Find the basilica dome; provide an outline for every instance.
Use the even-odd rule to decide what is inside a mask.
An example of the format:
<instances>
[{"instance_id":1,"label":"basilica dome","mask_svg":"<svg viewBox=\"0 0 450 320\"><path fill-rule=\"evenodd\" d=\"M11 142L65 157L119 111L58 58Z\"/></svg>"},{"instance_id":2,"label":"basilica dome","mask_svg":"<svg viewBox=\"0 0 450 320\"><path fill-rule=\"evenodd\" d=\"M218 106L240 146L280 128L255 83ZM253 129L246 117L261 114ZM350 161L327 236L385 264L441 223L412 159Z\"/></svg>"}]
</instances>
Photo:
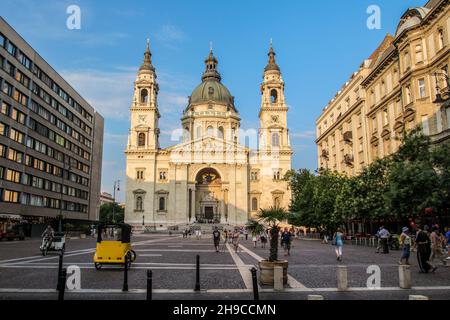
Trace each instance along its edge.
<instances>
[{"instance_id":1,"label":"basilica dome","mask_svg":"<svg viewBox=\"0 0 450 320\"><path fill-rule=\"evenodd\" d=\"M209 56L205 61L206 69L202 76L202 83L194 89L189 99L189 103L188 110L191 106L196 105L210 103L214 103L223 104L234 109L235 109L234 102L234 98L226 87L226 86L221 83L221 76L217 69L218 62L211 49Z\"/></svg>"}]
</instances>

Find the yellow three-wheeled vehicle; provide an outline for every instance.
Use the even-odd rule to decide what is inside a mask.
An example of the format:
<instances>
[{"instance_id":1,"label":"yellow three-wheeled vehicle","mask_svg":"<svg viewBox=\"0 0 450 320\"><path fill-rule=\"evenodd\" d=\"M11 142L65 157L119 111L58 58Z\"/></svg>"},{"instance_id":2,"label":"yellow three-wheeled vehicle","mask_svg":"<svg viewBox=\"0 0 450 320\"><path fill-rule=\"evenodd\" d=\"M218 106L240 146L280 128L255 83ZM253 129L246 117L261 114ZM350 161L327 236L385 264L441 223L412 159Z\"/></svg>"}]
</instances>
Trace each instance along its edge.
<instances>
[{"instance_id":1,"label":"yellow three-wheeled vehicle","mask_svg":"<svg viewBox=\"0 0 450 320\"><path fill-rule=\"evenodd\" d=\"M94 257L94 263L97 270L101 269L103 265L124 265L126 260L129 268L131 267L131 263L136 260L136 254L131 247L131 226L126 224L110 224L106 225L99 225L97 230L98 232L96 250Z\"/></svg>"}]
</instances>

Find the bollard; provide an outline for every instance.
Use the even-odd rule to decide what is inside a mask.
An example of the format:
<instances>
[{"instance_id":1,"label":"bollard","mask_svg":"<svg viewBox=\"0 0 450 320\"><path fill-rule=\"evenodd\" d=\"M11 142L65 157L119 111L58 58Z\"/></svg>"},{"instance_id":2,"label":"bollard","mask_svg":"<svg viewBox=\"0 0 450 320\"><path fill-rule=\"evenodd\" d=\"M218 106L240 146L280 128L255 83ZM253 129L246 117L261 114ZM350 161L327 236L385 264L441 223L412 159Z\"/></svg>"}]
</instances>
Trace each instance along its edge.
<instances>
[{"instance_id":1,"label":"bollard","mask_svg":"<svg viewBox=\"0 0 450 320\"><path fill-rule=\"evenodd\" d=\"M59 257L58 274L57 290L60 290L58 289L60 284L59 283L62 270L63 266L63 256L62 251Z\"/></svg>"},{"instance_id":2,"label":"bollard","mask_svg":"<svg viewBox=\"0 0 450 320\"><path fill-rule=\"evenodd\" d=\"M412 285L411 278L411 273L410 266L408 265L400 265L399 268L399 287L402 289L411 289Z\"/></svg>"},{"instance_id":3,"label":"bollard","mask_svg":"<svg viewBox=\"0 0 450 320\"><path fill-rule=\"evenodd\" d=\"M122 290L123 292L127 292L128 290L128 255L129 254L125 255L124 273L124 281Z\"/></svg>"},{"instance_id":4,"label":"bollard","mask_svg":"<svg viewBox=\"0 0 450 320\"><path fill-rule=\"evenodd\" d=\"M283 273L283 267L281 266L275 266L274 269L274 290L277 291L283 291L284 289L284 283L283 278L284 280Z\"/></svg>"},{"instance_id":5,"label":"bollard","mask_svg":"<svg viewBox=\"0 0 450 320\"><path fill-rule=\"evenodd\" d=\"M200 257L198 254L196 257L196 276L195 291L198 292L201 290L200 287Z\"/></svg>"},{"instance_id":6,"label":"bollard","mask_svg":"<svg viewBox=\"0 0 450 320\"><path fill-rule=\"evenodd\" d=\"M347 266L338 266L337 273L337 283L338 291L345 291L348 289L347 270Z\"/></svg>"},{"instance_id":7,"label":"bollard","mask_svg":"<svg viewBox=\"0 0 450 320\"><path fill-rule=\"evenodd\" d=\"M254 300L257 301L259 300L259 294L257 280L257 269L254 267L250 270L252 275L253 290Z\"/></svg>"},{"instance_id":8,"label":"bollard","mask_svg":"<svg viewBox=\"0 0 450 320\"><path fill-rule=\"evenodd\" d=\"M420 295L410 295L409 298L409 300L428 300L430 299L426 296Z\"/></svg>"},{"instance_id":9,"label":"bollard","mask_svg":"<svg viewBox=\"0 0 450 320\"><path fill-rule=\"evenodd\" d=\"M147 301L151 301L152 299L152 270L148 270L147 273Z\"/></svg>"},{"instance_id":10,"label":"bollard","mask_svg":"<svg viewBox=\"0 0 450 320\"><path fill-rule=\"evenodd\" d=\"M307 301L308 300L324 300L324 297L321 295L308 295Z\"/></svg>"},{"instance_id":11,"label":"bollard","mask_svg":"<svg viewBox=\"0 0 450 320\"><path fill-rule=\"evenodd\" d=\"M58 299L59 301L63 301L64 299L65 289L66 285L67 271L66 269L62 269L61 272L58 283Z\"/></svg>"}]
</instances>

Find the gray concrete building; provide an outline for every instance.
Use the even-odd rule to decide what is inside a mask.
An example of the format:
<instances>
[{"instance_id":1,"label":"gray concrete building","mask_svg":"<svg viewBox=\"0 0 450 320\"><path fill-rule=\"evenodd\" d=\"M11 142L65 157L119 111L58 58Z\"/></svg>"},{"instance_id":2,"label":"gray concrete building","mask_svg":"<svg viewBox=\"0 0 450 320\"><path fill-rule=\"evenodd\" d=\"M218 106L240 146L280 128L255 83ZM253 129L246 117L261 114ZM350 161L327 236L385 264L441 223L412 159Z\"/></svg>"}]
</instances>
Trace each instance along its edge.
<instances>
[{"instance_id":1,"label":"gray concrete building","mask_svg":"<svg viewBox=\"0 0 450 320\"><path fill-rule=\"evenodd\" d=\"M68 221L97 221L99 213L104 121L103 117L98 113L0 16L0 213L0 231L13 221L26 221L31 224L42 224L51 222L62 216Z\"/></svg>"}]
</instances>

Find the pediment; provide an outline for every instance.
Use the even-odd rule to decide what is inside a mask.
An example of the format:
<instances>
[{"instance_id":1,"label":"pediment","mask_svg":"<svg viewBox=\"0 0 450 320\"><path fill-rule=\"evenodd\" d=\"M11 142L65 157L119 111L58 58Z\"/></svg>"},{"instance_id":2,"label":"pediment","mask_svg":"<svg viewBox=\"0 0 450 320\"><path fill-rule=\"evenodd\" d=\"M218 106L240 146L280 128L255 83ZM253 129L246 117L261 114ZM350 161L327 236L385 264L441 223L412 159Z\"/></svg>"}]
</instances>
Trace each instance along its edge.
<instances>
[{"instance_id":1,"label":"pediment","mask_svg":"<svg viewBox=\"0 0 450 320\"><path fill-rule=\"evenodd\" d=\"M379 139L378 138L377 136L372 136L371 140L370 141L371 144L374 145L378 144Z\"/></svg>"},{"instance_id":2,"label":"pediment","mask_svg":"<svg viewBox=\"0 0 450 320\"><path fill-rule=\"evenodd\" d=\"M226 140L215 137L206 137L186 142L166 149L171 152L198 152L202 153L205 152L211 153L211 152L215 153L229 151L240 153L244 153L248 151L248 149L241 145L232 143Z\"/></svg>"},{"instance_id":3,"label":"pediment","mask_svg":"<svg viewBox=\"0 0 450 320\"><path fill-rule=\"evenodd\" d=\"M136 189L138 190L134 190L133 193L133 194L137 195L135 194L143 195L141 194L146 194L147 192L145 190L141 189Z\"/></svg>"},{"instance_id":4,"label":"pediment","mask_svg":"<svg viewBox=\"0 0 450 320\"><path fill-rule=\"evenodd\" d=\"M274 195L277 194L284 194L285 192L281 190L278 189L273 191L270 193Z\"/></svg>"}]
</instances>

